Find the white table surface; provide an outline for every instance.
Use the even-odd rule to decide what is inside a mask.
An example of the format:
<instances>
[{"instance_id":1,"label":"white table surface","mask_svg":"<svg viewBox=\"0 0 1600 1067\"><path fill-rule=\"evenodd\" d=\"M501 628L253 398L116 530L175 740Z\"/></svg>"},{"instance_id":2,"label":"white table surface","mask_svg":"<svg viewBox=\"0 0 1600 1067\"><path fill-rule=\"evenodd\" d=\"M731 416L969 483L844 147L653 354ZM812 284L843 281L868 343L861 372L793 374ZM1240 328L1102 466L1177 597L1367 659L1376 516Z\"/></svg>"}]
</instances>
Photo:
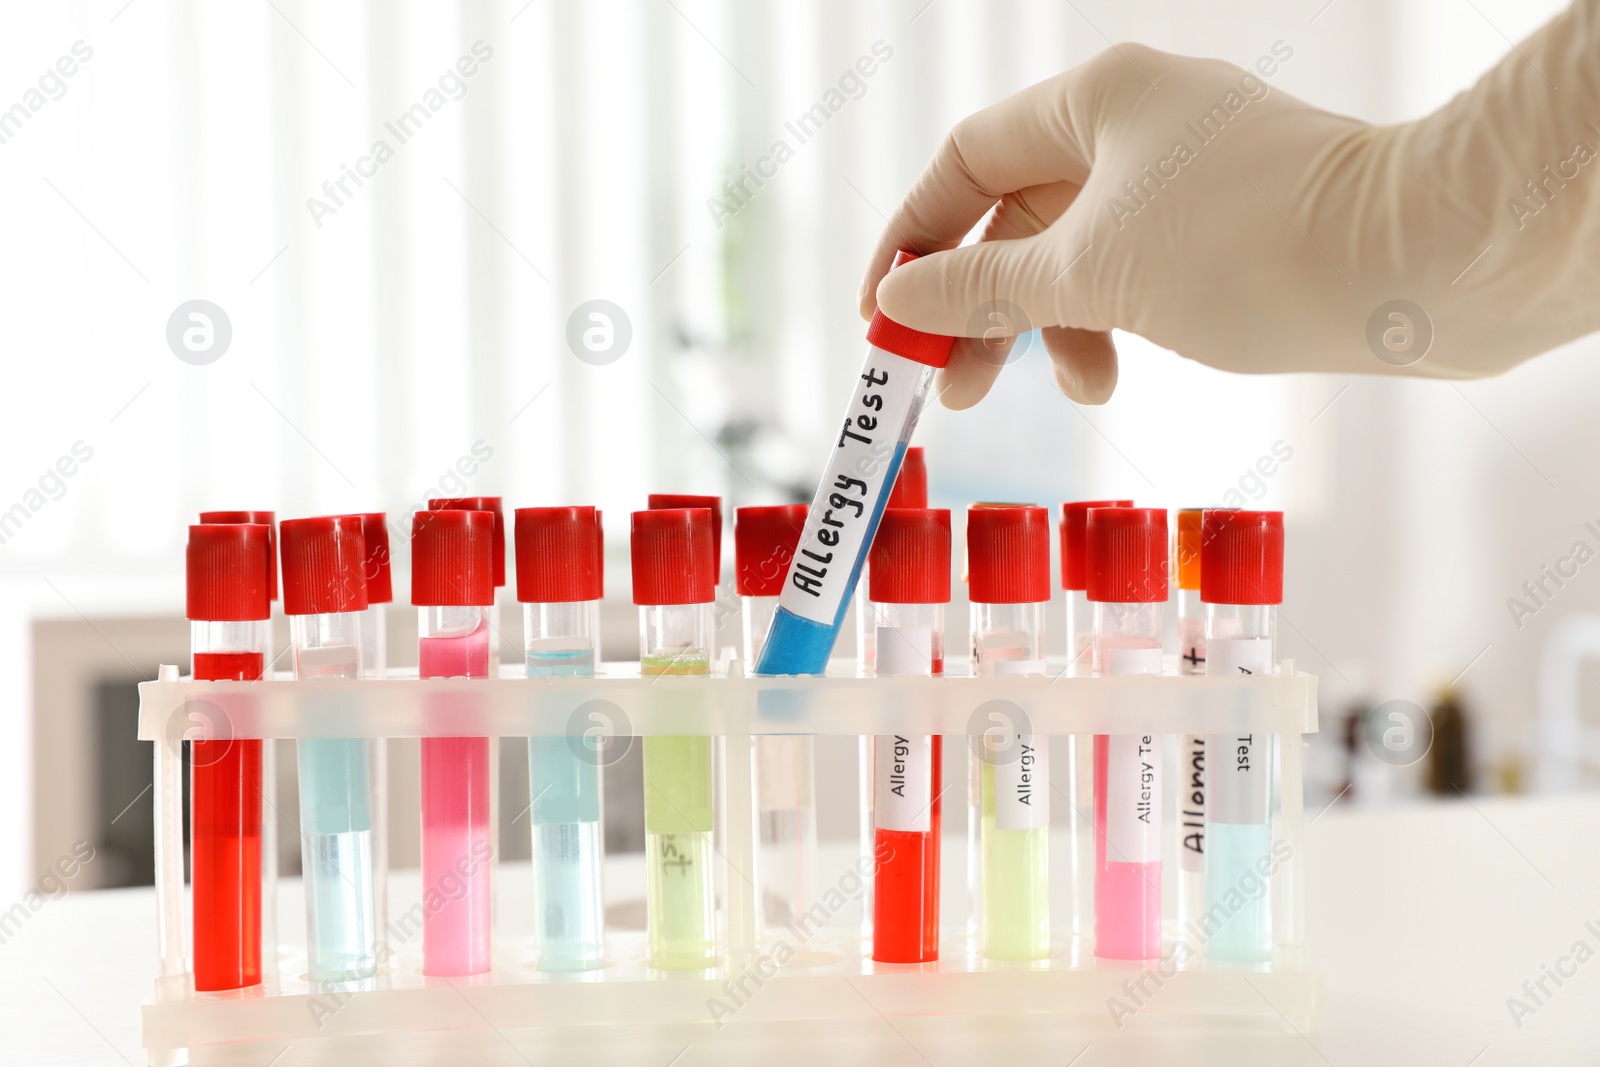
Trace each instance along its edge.
<instances>
[{"instance_id":1,"label":"white table surface","mask_svg":"<svg viewBox=\"0 0 1600 1067\"><path fill-rule=\"evenodd\" d=\"M1328 810L1310 828L1309 938L1314 964L1326 977L1324 1008L1316 1033L1123 1029L1047 1017L1019 1017L1001 1027L970 1019L923 1017L781 1025L732 1022L719 1032L700 1022L648 1029L606 1061L594 1056L585 1029L449 1033L214 1048L197 1053L192 1063L287 1067L341 1065L624 1063L660 1067L711 1064L903 1064L1109 1065L1159 1064L1295 1067L1600 1065L1600 797L1478 799L1377 811ZM144 1066L137 1006L150 996L155 950L152 889L72 893L46 905L0 947L0 1064ZM1506 1003L1583 940L1592 954L1539 1009L1516 1025Z\"/></svg>"}]
</instances>

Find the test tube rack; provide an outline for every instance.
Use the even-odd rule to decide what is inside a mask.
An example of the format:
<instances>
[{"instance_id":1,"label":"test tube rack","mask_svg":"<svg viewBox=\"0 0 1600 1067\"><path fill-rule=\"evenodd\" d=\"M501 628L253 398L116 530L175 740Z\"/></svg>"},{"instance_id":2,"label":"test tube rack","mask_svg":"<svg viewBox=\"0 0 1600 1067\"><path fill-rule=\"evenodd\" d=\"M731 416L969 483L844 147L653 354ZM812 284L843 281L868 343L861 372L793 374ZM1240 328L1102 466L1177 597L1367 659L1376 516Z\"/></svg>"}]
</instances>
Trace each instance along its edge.
<instances>
[{"instance_id":1,"label":"test tube rack","mask_svg":"<svg viewBox=\"0 0 1600 1067\"><path fill-rule=\"evenodd\" d=\"M1120 1025L1177 1020L1186 1024L1313 1028L1318 1009L1321 976L1308 967L1305 945L1306 840L1302 782L1305 735L1317 731L1316 679L1283 660L1275 675L1256 678L1179 677L1170 663L1164 676L1076 678L1054 663L1045 677L973 678L953 659L942 678L860 678L841 660L823 677L704 677L640 678L636 665L604 664L596 678L529 679L507 667L497 679L421 679L402 670L376 680L197 682L164 665L156 681L140 683L139 739L154 742L156 887L159 957L154 997L142 1007L142 1041L151 1065L186 1063L189 1048L242 1041L279 1041L453 1029L593 1026L595 1042L622 1040L631 1028L702 1022L709 1031L718 1024L707 1005L727 996L726 982L754 970L763 981L738 1011L739 1023L936 1014L997 1017L1054 1014L1106 1021L1112 1001L1141 1007ZM1284 859L1271 876L1273 956L1260 964L1210 962L1201 950L1143 964L1097 959L1079 898L1088 891L1081 872L1051 872L1071 879L1069 915L1056 917L1051 959L1029 963L992 962L978 955L957 914L943 916L940 960L922 965L875 964L858 933L834 929L779 966L766 952L773 936L757 928L754 894L728 889L719 904L726 962L706 972L659 972L648 968L642 931L609 931L604 969L554 974L534 969L529 939L497 933L492 971L467 980L422 976L419 938L397 947L377 976L350 989L316 989L303 977L304 951L287 928L264 950L268 974L262 986L222 993L196 993L188 961L188 899L183 862L185 741L227 739L498 737L561 736L603 721L618 735L709 735L737 748L759 735L982 734L995 707L1025 716L1034 734L1073 738L1076 756L1051 772L1065 796L1087 796L1085 753L1094 734L1186 735L1255 731L1278 736L1271 837ZM749 760L722 758L717 785L725 811L752 812L756 802ZM719 832L719 858L734 870L752 869L753 835ZM1066 848L1077 858L1092 834L1075 799ZM1193 938L1166 893L1166 944ZM1128 999L1129 980L1159 983L1160 997ZM946 878L962 850L946 846Z\"/></svg>"}]
</instances>

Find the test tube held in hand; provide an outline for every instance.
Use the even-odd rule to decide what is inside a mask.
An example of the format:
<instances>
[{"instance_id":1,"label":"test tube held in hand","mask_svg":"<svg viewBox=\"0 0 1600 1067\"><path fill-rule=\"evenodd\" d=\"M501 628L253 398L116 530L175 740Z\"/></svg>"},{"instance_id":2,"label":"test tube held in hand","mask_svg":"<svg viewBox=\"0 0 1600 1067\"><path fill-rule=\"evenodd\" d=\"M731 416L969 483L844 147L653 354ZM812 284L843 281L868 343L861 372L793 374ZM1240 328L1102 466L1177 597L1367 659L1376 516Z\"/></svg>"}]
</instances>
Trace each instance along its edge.
<instances>
[{"instance_id":1,"label":"test tube held in hand","mask_svg":"<svg viewBox=\"0 0 1600 1067\"><path fill-rule=\"evenodd\" d=\"M1271 871L1275 865L1271 837L1271 800L1277 736L1246 732L1207 735L1206 750L1210 766L1206 806L1205 915L1221 919L1204 946L1210 958L1257 962L1270 959L1272 947ZM1207 677L1265 676L1275 671L1275 607L1282 602L1284 532L1281 511L1205 510L1203 517L1201 596L1206 605Z\"/></svg>"},{"instance_id":2,"label":"test tube held in hand","mask_svg":"<svg viewBox=\"0 0 1600 1067\"><path fill-rule=\"evenodd\" d=\"M1136 732L1094 737L1095 866L1095 953L1102 958L1140 960L1160 957L1164 736ZM1117 507L1089 509L1086 522L1087 596L1093 607L1092 660L1097 676L1158 675L1162 669L1163 606L1168 597L1168 552L1166 511L1159 509Z\"/></svg>"},{"instance_id":3,"label":"test tube held in hand","mask_svg":"<svg viewBox=\"0 0 1600 1067\"><path fill-rule=\"evenodd\" d=\"M441 904L436 910L425 910L423 925L423 974L456 977L488 972L490 965L490 900L493 847L490 835L490 739L483 736L432 736L421 738L421 856L423 893ZM490 611L494 602L492 556L496 516L486 511L437 510L416 513L412 521L412 603L419 609L419 676L423 678L488 678L490 673ZM451 717L457 709L443 706L442 713Z\"/></svg>"},{"instance_id":4,"label":"test tube held in hand","mask_svg":"<svg viewBox=\"0 0 1600 1067\"><path fill-rule=\"evenodd\" d=\"M372 739L303 738L296 741L302 862L305 896L308 978L314 983L346 983L376 974L376 912L374 899ZM365 573L367 558L361 517L349 515L283 521L280 530L285 613L289 618L296 679L356 679L362 672L361 632L368 605Z\"/></svg>"},{"instance_id":5,"label":"test tube held in hand","mask_svg":"<svg viewBox=\"0 0 1600 1067\"><path fill-rule=\"evenodd\" d=\"M875 823L872 958L878 962L917 963L938 959L942 739L939 735L877 735L874 746L874 815ZM943 637L944 607L950 600L950 512L943 509L897 509L886 514L873 543L870 588L877 644L876 676L942 676L944 661Z\"/></svg>"},{"instance_id":6,"label":"test tube held in hand","mask_svg":"<svg viewBox=\"0 0 1600 1067\"><path fill-rule=\"evenodd\" d=\"M245 988L262 982L262 741L227 737L190 742L191 864L195 989L204 992ZM270 529L269 525L204 523L189 527L186 554L186 615L191 622L191 675L197 680L253 681L262 678L268 646Z\"/></svg>"},{"instance_id":7,"label":"test tube held in hand","mask_svg":"<svg viewBox=\"0 0 1600 1067\"><path fill-rule=\"evenodd\" d=\"M647 736L643 740L647 882L647 920L650 966L660 969L686 970L711 968L718 962L712 858L714 817L712 738L708 736ZM640 607L640 673L647 678L709 675L714 627L714 556L711 511L700 508L647 510L633 513L631 539L634 603Z\"/></svg>"},{"instance_id":8,"label":"test tube held in hand","mask_svg":"<svg viewBox=\"0 0 1600 1067\"><path fill-rule=\"evenodd\" d=\"M532 850L534 874L534 939L536 967L548 971L589 970L604 963L602 768L606 750L592 746L590 738L560 735L529 737ZM593 507L518 508L515 513L517 596L523 607L525 667L529 679L594 678L600 643L600 601L603 595L603 546L599 516Z\"/></svg>"},{"instance_id":9,"label":"test tube held in hand","mask_svg":"<svg viewBox=\"0 0 1600 1067\"><path fill-rule=\"evenodd\" d=\"M947 364L954 338L918 332L894 322L879 310L867 330L869 350L826 467L782 591L774 623L757 665L757 673L769 675L821 675L826 666L936 370ZM918 257L902 250L895 258L896 267Z\"/></svg>"},{"instance_id":10,"label":"test tube held in hand","mask_svg":"<svg viewBox=\"0 0 1600 1067\"><path fill-rule=\"evenodd\" d=\"M1050 788L1047 737L1035 735L1020 717L1020 707L992 712L985 735L972 738L979 789L981 952L992 959L1039 960L1050 955L1049 862ZM1050 599L1050 526L1047 508L1031 506L973 507L967 513L967 552L971 609L971 648L975 673L981 677L1045 675L1043 646L1044 606Z\"/></svg>"}]
</instances>

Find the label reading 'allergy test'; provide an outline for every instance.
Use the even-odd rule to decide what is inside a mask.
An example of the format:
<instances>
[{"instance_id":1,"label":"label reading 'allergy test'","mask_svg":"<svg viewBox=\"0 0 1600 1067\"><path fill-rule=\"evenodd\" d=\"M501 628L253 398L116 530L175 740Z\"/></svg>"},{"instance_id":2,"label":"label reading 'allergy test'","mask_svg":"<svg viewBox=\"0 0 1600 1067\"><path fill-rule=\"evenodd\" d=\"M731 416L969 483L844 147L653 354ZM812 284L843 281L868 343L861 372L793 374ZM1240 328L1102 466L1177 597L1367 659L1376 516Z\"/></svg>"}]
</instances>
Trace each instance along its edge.
<instances>
[{"instance_id":1,"label":"label reading 'allergy test'","mask_svg":"<svg viewBox=\"0 0 1600 1067\"><path fill-rule=\"evenodd\" d=\"M1161 859L1162 754L1158 738L1148 734L1112 735L1108 738L1106 860L1113 863L1147 863ZM1110 648L1107 660L1108 672L1115 675L1159 674L1161 669L1161 648Z\"/></svg>"},{"instance_id":2,"label":"label reading 'allergy test'","mask_svg":"<svg viewBox=\"0 0 1600 1067\"><path fill-rule=\"evenodd\" d=\"M917 400L917 387L927 367L873 347L870 351L837 440L837 445L809 511L779 604L790 612L820 624L833 626L840 618L851 576L866 549L866 534L887 487L886 476L901 436Z\"/></svg>"}]
</instances>

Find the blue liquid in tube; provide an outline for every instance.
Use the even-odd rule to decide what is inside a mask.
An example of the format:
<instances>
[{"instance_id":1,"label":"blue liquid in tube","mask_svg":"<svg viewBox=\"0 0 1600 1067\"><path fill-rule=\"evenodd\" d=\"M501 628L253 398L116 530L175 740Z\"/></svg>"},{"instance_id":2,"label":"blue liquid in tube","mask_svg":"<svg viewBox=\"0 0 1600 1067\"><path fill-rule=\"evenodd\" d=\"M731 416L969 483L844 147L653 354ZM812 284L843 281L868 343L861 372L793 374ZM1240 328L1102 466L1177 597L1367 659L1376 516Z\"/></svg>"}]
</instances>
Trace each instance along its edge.
<instances>
[{"instance_id":1,"label":"blue liquid in tube","mask_svg":"<svg viewBox=\"0 0 1600 1067\"><path fill-rule=\"evenodd\" d=\"M757 662L756 673L775 675L803 675L823 673L851 603L869 549L907 449L908 434L896 446L865 532L862 550L854 561L832 624L820 623L791 612L780 604L774 615L769 633Z\"/></svg>"},{"instance_id":2,"label":"blue liquid in tube","mask_svg":"<svg viewBox=\"0 0 1600 1067\"><path fill-rule=\"evenodd\" d=\"M920 333L891 321L879 310L867 330L868 352L804 527L754 672L759 675L819 675L824 673L936 370L947 363L953 338ZM894 259L895 268L917 257L902 250Z\"/></svg>"},{"instance_id":3,"label":"blue liquid in tube","mask_svg":"<svg viewBox=\"0 0 1600 1067\"><path fill-rule=\"evenodd\" d=\"M551 972L599 968L604 961L602 883L603 851L598 754L586 758L572 746L585 744L585 739L562 736L529 738L535 887L535 952L537 968ZM594 677L594 649L587 644L575 649L530 650L526 656L526 672L529 678Z\"/></svg>"},{"instance_id":4,"label":"blue liquid in tube","mask_svg":"<svg viewBox=\"0 0 1600 1067\"><path fill-rule=\"evenodd\" d=\"M297 742L303 863L307 913L308 978L317 983L338 983L370 978L376 973L376 937L373 887L370 743L367 739L302 739Z\"/></svg>"},{"instance_id":5,"label":"blue liquid in tube","mask_svg":"<svg viewBox=\"0 0 1600 1067\"><path fill-rule=\"evenodd\" d=\"M297 741L302 862L306 905L308 978L314 983L348 988L345 984L373 977L377 969L377 938L373 864L372 761L373 742L367 739L301 739ZM354 646L335 645L297 650L295 662L299 679L358 677L360 659Z\"/></svg>"}]
</instances>

